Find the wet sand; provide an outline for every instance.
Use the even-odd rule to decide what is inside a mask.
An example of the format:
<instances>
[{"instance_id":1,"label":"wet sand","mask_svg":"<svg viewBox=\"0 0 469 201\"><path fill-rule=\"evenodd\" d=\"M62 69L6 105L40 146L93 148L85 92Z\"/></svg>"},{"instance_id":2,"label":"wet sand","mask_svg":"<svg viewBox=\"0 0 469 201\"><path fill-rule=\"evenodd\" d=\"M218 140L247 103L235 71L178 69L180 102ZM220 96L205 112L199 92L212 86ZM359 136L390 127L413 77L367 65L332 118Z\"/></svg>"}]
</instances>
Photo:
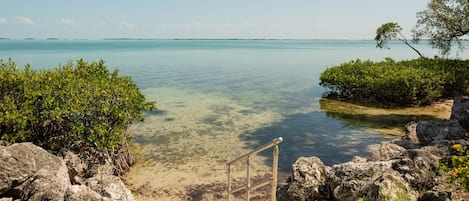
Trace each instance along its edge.
<instances>
[{"instance_id":1,"label":"wet sand","mask_svg":"<svg viewBox=\"0 0 469 201\"><path fill-rule=\"evenodd\" d=\"M133 136L133 141L142 147L142 155L139 162L124 176L125 182L135 195L137 200L160 200L164 201L191 200L217 200L226 199L227 168L226 163L252 150L253 146L260 143L241 139L240 135L247 135L282 120L284 114L275 111L241 105L234 101L219 95L203 93L198 93L180 88L159 88L145 91L148 100L158 100L158 111L148 113L144 122L135 124L129 129ZM351 116L360 116L367 122L372 122L368 126L376 132L386 135L398 136L403 134L401 125L394 122L395 118L411 117L448 118L452 102L447 101L422 108L390 109L369 108L331 100L321 100L321 111L345 121ZM255 156L252 160L252 176L255 180L269 177L271 169L270 164L271 158L263 156ZM235 166L234 180L236 185L245 178L245 165L244 161ZM252 200L268 200L268 191L256 191ZM280 176L279 182L283 182L286 173ZM238 195L234 200L241 200L244 195ZM391 124L383 126L385 121L391 121ZM381 117L379 121L369 121ZM303 111L312 110L306 107Z\"/></svg>"}]
</instances>

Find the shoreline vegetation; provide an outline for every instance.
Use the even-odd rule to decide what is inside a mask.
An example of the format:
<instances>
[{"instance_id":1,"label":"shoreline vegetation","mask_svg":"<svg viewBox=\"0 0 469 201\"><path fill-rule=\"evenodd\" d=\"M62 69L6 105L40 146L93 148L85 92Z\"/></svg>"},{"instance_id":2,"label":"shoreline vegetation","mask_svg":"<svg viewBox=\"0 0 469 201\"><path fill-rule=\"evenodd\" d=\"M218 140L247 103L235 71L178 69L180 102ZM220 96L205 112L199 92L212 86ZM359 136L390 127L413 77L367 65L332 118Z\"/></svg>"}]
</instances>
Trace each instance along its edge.
<instances>
[{"instance_id":1,"label":"shoreline vegetation","mask_svg":"<svg viewBox=\"0 0 469 201\"><path fill-rule=\"evenodd\" d=\"M326 97L349 101L370 106L389 107L422 106L428 105L438 100L451 98L460 95L468 95L469 93L469 60L461 60L441 58L436 58L432 59L424 58L409 60L395 61L389 57L384 60L379 62L355 60L331 67L325 70L320 76L320 85L330 90L324 94Z\"/></svg>"},{"instance_id":2,"label":"shoreline vegetation","mask_svg":"<svg viewBox=\"0 0 469 201\"><path fill-rule=\"evenodd\" d=\"M107 160L111 160L113 164L113 171L115 175L122 175L134 161L129 145L130 134L126 130L130 124L143 118L143 111L155 109L155 103L146 101L136 84L127 76L120 76L117 70L109 71L103 60L96 62L87 62L81 59L49 70L34 70L28 65L21 69L11 60L6 61L0 60L0 112L5 115L0 116L0 139L10 143L31 142L55 154L62 153L66 150L79 154L89 154L96 155L91 160L98 165Z\"/></svg>"}]
</instances>

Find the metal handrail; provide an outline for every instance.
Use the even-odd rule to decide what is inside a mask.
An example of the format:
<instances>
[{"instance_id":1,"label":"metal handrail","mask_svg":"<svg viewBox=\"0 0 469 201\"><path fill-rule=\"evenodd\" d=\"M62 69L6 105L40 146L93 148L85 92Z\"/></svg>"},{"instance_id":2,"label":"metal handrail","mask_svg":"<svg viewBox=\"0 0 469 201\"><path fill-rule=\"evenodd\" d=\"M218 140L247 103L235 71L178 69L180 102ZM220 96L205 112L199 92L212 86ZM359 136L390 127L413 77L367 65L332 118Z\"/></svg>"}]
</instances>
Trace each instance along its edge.
<instances>
[{"instance_id":1,"label":"metal handrail","mask_svg":"<svg viewBox=\"0 0 469 201\"><path fill-rule=\"evenodd\" d=\"M233 193L246 189L246 200L249 201L250 197L250 191L266 185L271 184L271 201L276 201L277 174L278 172L278 157L279 151L278 146L283 140L282 136L275 139L271 142L264 145L254 150L227 163L228 167L228 201L230 201L230 198ZM272 177L267 180L257 183L251 186L250 175L250 163L251 155L256 154L270 148L274 146L273 154L273 158ZM247 169L247 173L246 178L247 180L245 185L239 187L232 191L231 182L232 184L231 169L231 165L243 159L246 158Z\"/></svg>"}]
</instances>

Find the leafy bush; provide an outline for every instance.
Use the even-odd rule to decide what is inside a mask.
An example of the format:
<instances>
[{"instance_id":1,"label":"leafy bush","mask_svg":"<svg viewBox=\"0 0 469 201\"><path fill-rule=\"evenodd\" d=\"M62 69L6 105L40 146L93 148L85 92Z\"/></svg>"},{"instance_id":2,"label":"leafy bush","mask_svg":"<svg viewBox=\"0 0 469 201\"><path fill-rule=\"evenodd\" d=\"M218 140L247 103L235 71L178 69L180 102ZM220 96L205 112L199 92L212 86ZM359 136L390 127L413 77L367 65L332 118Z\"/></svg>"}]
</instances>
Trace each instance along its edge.
<instances>
[{"instance_id":1,"label":"leafy bush","mask_svg":"<svg viewBox=\"0 0 469 201\"><path fill-rule=\"evenodd\" d=\"M154 103L146 103L144 97L129 76L119 76L117 70L110 72L103 61L87 63L81 59L53 69L36 71L28 65L22 70L10 59L7 63L0 59L0 138L13 143L17 142L30 141L47 149L56 151L62 148L78 149L84 146L93 147L100 150L116 148L123 144L129 136L125 131L129 124L142 118L142 112L146 109L153 107Z\"/></svg>"},{"instance_id":2,"label":"leafy bush","mask_svg":"<svg viewBox=\"0 0 469 201\"><path fill-rule=\"evenodd\" d=\"M469 94L469 60L455 60L439 58L435 59L427 59L424 58L420 59L404 61L399 62L406 66L414 68L423 68L434 71L436 73L443 75L441 82L443 82L444 90L442 95L445 97L451 97L453 96Z\"/></svg>"},{"instance_id":3,"label":"leafy bush","mask_svg":"<svg viewBox=\"0 0 469 201\"><path fill-rule=\"evenodd\" d=\"M412 105L422 105L430 103L439 98L469 93L469 83L467 77L469 77L469 61L452 60L442 59L426 59L424 58L412 60L396 62L388 58L384 61L378 62L355 60L333 67L329 68L320 75L320 85L330 89L331 93L351 99L356 101L391 105L407 106Z\"/></svg>"},{"instance_id":4,"label":"leafy bush","mask_svg":"<svg viewBox=\"0 0 469 201\"><path fill-rule=\"evenodd\" d=\"M466 191L469 191L469 150L465 150L463 146L460 144L454 144L452 148L452 152L454 152L451 157L449 161L444 162L438 164L439 169L444 170L442 171L450 172L449 181L453 182L457 181L458 182L463 186Z\"/></svg>"}]
</instances>

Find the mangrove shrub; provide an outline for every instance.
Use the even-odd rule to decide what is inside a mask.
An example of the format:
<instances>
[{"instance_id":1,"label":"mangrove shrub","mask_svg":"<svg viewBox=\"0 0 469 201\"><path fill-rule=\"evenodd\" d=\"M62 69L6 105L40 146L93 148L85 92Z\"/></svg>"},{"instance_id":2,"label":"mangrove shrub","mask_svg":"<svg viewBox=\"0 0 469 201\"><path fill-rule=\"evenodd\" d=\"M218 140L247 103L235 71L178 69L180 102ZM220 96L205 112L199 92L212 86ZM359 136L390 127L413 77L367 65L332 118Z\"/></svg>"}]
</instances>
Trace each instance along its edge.
<instances>
[{"instance_id":1,"label":"mangrove shrub","mask_svg":"<svg viewBox=\"0 0 469 201\"><path fill-rule=\"evenodd\" d=\"M388 58L384 61L378 62L356 60L341 64L341 65L329 68L320 75L320 85L330 89L330 94L334 94L351 100L368 103L373 103L381 105L408 106L413 105L424 105L443 97L449 97L457 95L469 94L469 61L453 60L437 58L438 59L430 59L422 58L397 62Z\"/></svg>"},{"instance_id":2,"label":"mangrove shrub","mask_svg":"<svg viewBox=\"0 0 469 201\"><path fill-rule=\"evenodd\" d=\"M145 99L134 82L127 76L120 76L117 70L110 72L102 60L98 62L87 62L81 59L49 70L34 70L28 65L20 70L12 60L6 62L0 59L0 133L1 139L14 143L19 142L29 141L53 151L63 148L79 149L84 146L96 148L99 150L116 148L123 144L129 137L124 130L134 121L142 118L142 112L146 109L153 106L153 103L146 103Z\"/></svg>"}]
</instances>

